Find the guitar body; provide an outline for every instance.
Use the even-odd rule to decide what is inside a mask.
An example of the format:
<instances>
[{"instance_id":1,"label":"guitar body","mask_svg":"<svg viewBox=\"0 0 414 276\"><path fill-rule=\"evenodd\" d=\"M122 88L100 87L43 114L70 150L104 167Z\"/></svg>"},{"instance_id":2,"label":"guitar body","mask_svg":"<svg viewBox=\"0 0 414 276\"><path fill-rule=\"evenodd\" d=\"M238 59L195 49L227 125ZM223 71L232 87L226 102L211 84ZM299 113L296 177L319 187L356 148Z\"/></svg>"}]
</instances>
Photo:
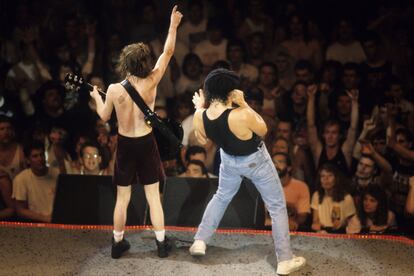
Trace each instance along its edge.
<instances>
[{"instance_id":1,"label":"guitar body","mask_svg":"<svg viewBox=\"0 0 414 276\"><path fill-rule=\"evenodd\" d=\"M176 158L178 153L182 146L181 142L184 134L181 124L169 118L161 119L166 128L168 128L170 132L175 136L171 137L162 133L158 128L154 127L153 131L157 144L161 159L164 161L167 160L171 160Z\"/></svg>"}]
</instances>

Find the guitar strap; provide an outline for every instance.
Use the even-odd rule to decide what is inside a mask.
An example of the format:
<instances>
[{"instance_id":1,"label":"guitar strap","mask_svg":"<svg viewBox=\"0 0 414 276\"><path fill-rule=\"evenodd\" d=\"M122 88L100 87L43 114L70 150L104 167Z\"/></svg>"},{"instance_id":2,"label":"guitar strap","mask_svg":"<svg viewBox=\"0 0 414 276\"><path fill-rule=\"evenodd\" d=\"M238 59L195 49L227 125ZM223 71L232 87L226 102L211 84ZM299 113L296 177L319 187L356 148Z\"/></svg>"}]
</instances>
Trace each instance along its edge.
<instances>
[{"instance_id":1,"label":"guitar strap","mask_svg":"<svg viewBox=\"0 0 414 276\"><path fill-rule=\"evenodd\" d=\"M144 101L138 92L132 85L129 81L129 80L126 79L122 81L121 84L125 89L128 93L132 99L137 105L144 114L146 118L147 117L152 116L154 113L148 106Z\"/></svg>"},{"instance_id":2,"label":"guitar strap","mask_svg":"<svg viewBox=\"0 0 414 276\"><path fill-rule=\"evenodd\" d=\"M126 79L121 82L121 84L126 90L132 99L142 111L145 117L146 123L154 129L158 131L174 146L181 148L182 146L181 139L178 138L165 124L156 114L156 113L152 111L144 101L137 91L127 79Z\"/></svg>"}]
</instances>

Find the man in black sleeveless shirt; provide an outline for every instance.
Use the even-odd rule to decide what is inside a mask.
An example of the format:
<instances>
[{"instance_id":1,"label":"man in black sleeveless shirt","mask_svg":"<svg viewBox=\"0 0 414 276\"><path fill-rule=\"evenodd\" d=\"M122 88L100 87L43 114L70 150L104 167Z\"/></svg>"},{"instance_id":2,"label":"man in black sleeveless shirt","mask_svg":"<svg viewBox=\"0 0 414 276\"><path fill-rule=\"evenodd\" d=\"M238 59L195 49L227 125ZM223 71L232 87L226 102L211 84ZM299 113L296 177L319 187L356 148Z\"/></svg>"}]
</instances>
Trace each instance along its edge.
<instances>
[{"instance_id":1,"label":"man in black sleeveless shirt","mask_svg":"<svg viewBox=\"0 0 414 276\"><path fill-rule=\"evenodd\" d=\"M249 178L255 185L266 204L272 219L272 233L275 244L278 263L277 274L286 275L301 268L305 263L305 259L301 257L296 257L292 254L288 229L288 220L284 195L280 180L270 157L262 140L267 131L266 123L244 100L243 92L236 89L239 85L239 78L235 73L225 69L216 69L209 73L204 84L204 91L196 92L193 98L196 110L194 117L194 127L196 136L200 143L205 144L209 138L220 147L221 160L218 190L207 206L193 244L190 249L190 254L196 256L205 255L206 245L210 240L219 224L228 205L240 186L243 177ZM209 105L208 109L204 109L204 95ZM239 106L233 109L233 104Z\"/></svg>"}]
</instances>

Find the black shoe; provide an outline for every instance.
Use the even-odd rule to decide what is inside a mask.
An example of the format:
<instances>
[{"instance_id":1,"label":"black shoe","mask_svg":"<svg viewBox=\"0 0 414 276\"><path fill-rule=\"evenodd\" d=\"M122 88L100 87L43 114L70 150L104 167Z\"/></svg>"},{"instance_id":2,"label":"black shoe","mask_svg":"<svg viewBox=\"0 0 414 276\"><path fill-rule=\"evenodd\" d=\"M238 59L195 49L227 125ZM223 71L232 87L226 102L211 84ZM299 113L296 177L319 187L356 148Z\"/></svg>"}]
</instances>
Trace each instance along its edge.
<instances>
[{"instance_id":1,"label":"black shoe","mask_svg":"<svg viewBox=\"0 0 414 276\"><path fill-rule=\"evenodd\" d=\"M165 258L169 256L168 252L171 251L172 247L171 242L166 236L164 240L165 241L159 242L157 239L156 241L158 256L158 257L163 258Z\"/></svg>"},{"instance_id":2,"label":"black shoe","mask_svg":"<svg viewBox=\"0 0 414 276\"><path fill-rule=\"evenodd\" d=\"M115 242L114 238L112 238L112 247L111 254L112 258L117 259L121 257L124 252L130 249L130 244L125 238L118 242Z\"/></svg>"}]
</instances>

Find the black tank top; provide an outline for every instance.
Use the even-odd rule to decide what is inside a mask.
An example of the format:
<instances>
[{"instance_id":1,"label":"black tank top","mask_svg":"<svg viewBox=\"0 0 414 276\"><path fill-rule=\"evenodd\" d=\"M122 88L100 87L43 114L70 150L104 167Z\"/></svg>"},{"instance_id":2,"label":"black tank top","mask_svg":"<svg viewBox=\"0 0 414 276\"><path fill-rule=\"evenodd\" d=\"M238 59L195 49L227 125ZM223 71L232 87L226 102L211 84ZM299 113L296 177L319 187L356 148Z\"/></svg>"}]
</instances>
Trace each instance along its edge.
<instances>
[{"instance_id":1,"label":"black tank top","mask_svg":"<svg viewBox=\"0 0 414 276\"><path fill-rule=\"evenodd\" d=\"M320 168L323 164L328 163L335 165L340 171L346 175L349 175L349 169L344 155L341 148L333 158L329 160L326 153L325 147L324 147L320 155L318 165L318 169L320 169Z\"/></svg>"},{"instance_id":2,"label":"black tank top","mask_svg":"<svg viewBox=\"0 0 414 276\"><path fill-rule=\"evenodd\" d=\"M253 132L252 138L248 140L241 140L234 135L229 128L228 122L228 118L230 113L232 109L226 109L217 119L211 120L207 118L206 111L203 112L203 119L205 131L208 138L210 139L226 152L228 154L238 156L242 156L251 154L257 151L258 147L261 142L261 138Z\"/></svg>"}]
</instances>

